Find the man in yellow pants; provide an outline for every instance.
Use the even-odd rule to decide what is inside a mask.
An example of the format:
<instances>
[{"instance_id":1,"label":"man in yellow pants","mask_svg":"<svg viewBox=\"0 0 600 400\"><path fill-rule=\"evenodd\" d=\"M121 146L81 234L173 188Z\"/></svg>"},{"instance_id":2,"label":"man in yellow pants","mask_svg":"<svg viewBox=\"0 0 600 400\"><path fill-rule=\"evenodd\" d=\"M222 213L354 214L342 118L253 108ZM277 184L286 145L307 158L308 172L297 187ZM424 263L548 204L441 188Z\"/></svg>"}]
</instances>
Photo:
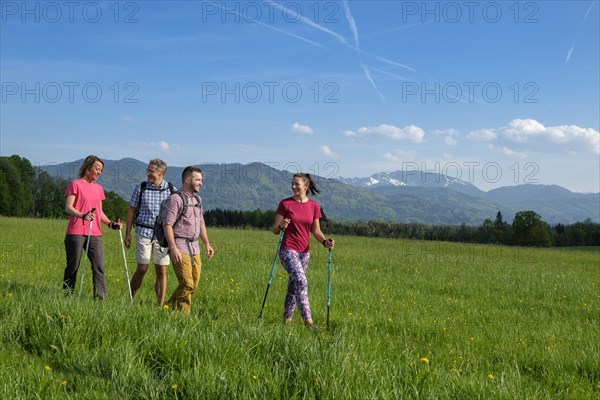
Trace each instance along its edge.
<instances>
[{"instance_id":1,"label":"man in yellow pants","mask_svg":"<svg viewBox=\"0 0 600 400\"><path fill-rule=\"evenodd\" d=\"M198 286L201 270L200 248L198 238L205 244L208 260L213 257L214 251L209 242L203 215L202 201L197 194L202 186L202 173L200 169L189 165L183 170L181 191L170 196L166 201L163 222L164 233L168 243L169 253L177 279L179 283L176 289L167 302L168 306L185 314L190 314L192 296Z\"/></svg>"}]
</instances>

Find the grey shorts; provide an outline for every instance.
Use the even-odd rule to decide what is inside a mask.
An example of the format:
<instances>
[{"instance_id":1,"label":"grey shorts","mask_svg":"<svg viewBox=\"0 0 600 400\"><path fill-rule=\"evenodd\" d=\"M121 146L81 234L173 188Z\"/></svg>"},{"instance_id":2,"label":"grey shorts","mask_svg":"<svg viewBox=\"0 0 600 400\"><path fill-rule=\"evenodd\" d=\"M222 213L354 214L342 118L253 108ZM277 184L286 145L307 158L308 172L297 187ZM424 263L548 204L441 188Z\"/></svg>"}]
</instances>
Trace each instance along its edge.
<instances>
[{"instance_id":1,"label":"grey shorts","mask_svg":"<svg viewBox=\"0 0 600 400\"><path fill-rule=\"evenodd\" d=\"M140 235L136 235L136 260L138 264L150 264L151 255L155 265L170 265L170 258L168 254L168 248L163 248L159 246L156 240Z\"/></svg>"}]
</instances>

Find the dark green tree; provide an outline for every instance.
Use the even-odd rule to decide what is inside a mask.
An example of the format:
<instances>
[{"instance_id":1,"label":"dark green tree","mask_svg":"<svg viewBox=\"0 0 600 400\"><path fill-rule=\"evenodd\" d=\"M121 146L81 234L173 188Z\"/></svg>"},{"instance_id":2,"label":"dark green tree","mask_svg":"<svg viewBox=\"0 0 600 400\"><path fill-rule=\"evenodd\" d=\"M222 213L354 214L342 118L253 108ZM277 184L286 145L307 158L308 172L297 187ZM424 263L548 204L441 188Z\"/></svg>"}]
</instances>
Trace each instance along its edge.
<instances>
[{"instance_id":1,"label":"dark green tree","mask_svg":"<svg viewBox=\"0 0 600 400\"><path fill-rule=\"evenodd\" d=\"M5 171L0 169L0 215L9 215L9 212L11 205L10 187L8 181ZM1 160L0 163L1 165Z\"/></svg>"},{"instance_id":2,"label":"dark green tree","mask_svg":"<svg viewBox=\"0 0 600 400\"><path fill-rule=\"evenodd\" d=\"M502 213L499 210L494 221L494 237L495 241L492 243L504 244L508 244L510 232L510 225L504 221Z\"/></svg>"},{"instance_id":3,"label":"dark green tree","mask_svg":"<svg viewBox=\"0 0 600 400\"><path fill-rule=\"evenodd\" d=\"M102 203L102 207L105 214L109 219L114 220L118 218L123 222L124 222L128 210L129 204L115 192L109 191L105 193L105 199Z\"/></svg>"},{"instance_id":4,"label":"dark green tree","mask_svg":"<svg viewBox=\"0 0 600 400\"><path fill-rule=\"evenodd\" d=\"M494 226L496 227L501 226L504 224L502 212L498 211L496 218L494 222Z\"/></svg>"},{"instance_id":5,"label":"dark green tree","mask_svg":"<svg viewBox=\"0 0 600 400\"><path fill-rule=\"evenodd\" d=\"M550 247L552 244L552 232L550 226L546 223L542 221L536 221L532 227L528 235L527 246L540 247Z\"/></svg>"},{"instance_id":6,"label":"dark green tree","mask_svg":"<svg viewBox=\"0 0 600 400\"><path fill-rule=\"evenodd\" d=\"M50 176L46 171L38 170L34 179L33 202L33 216L45 218L59 218L65 216L64 209L64 198L67 182L61 179L56 179Z\"/></svg>"},{"instance_id":7,"label":"dark green tree","mask_svg":"<svg viewBox=\"0 0 600 400\"><path fill-rule=\"evenodd\" d=\"M496 233L494 224L492 220L488 218L484 220L483 224L481 226L477 231L477 242L482 243L497 243Z\"/></svg>"},{"instance_id":8,"label":"dark green tree","mask_svg":"<svg viewBox=\"0 0 600 400\"><path fill-rule=\"evenodd\" d=\"M26 214L23 208L25 194L23 184L21 177L21 172L12 159L8 157L0 157L0 171L5 178L5 187L7 188L6 193L8 193L9 201L7 206L2 212L3 215L12 216L25 216Z\"/></svg>"},{"instance_id":9,"label":"dark green tree","mask_svg":"<svg viewBox=\"0 0 600 400\"><path fill-rule=\"evenodd\" d=\"M19 205L20 211L19 216L31 216L33 213L33 204L34 206L33 197L34 187L35 171L29 160L23 157L16 155L9 156L9 158L20 171L20 177L23 190Z\"/></svg>"},{"instance_id":10,"label":"dark green tree","mask_svg":"<svg viewBox=\"0 0 600 400\"><path fill-rule=\"evenodd\" d=\"M512 224L514 241L516 245L527 246L534 246L543 247L550 246L552 237L551 229L549 225L541 220L541 216L535 212L530 210L525 210L516 213Z\"/></svg>"}]
</instances>

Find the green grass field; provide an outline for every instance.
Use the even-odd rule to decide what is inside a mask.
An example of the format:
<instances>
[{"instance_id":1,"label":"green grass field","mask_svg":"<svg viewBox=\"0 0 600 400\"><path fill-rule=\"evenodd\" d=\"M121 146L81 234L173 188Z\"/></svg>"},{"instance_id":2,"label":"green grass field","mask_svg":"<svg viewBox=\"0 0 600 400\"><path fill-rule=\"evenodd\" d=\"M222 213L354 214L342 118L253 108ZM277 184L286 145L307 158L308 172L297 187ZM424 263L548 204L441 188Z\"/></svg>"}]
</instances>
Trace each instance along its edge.
<instances>
[{"instance_id":1,"label":"green grass field","mask_svg":"<svg viewBox=\"0 0 600 400\"><path fill-rule=\"evenodd\" d=\"M156 306L153 287L154 272L151 266L134 304L130 304L118 232L105 231L104 244L109 300L93 302L89 262L82 297L64 297L60 289L64 265L63 239L66 221L0 218L0 399L314 399L600 399L600 249L531 249L447 243L337 237L333 260L330 329L325 330L327 295L327 251L313 241L309 275L309 292L313 317L322 331L316 334L304 328L297 313L292 325L284 326L281 322L287 275L278 263L261 322L257 321L278 238L270 232L243 230L209 229L209 236L217 254L210 262L203 259L201 283L194 297L190 318ZM135 271L134 249L127 251L129 275ZM167 297L177 281L169 270Z\"/></svg>"}]
</instances>

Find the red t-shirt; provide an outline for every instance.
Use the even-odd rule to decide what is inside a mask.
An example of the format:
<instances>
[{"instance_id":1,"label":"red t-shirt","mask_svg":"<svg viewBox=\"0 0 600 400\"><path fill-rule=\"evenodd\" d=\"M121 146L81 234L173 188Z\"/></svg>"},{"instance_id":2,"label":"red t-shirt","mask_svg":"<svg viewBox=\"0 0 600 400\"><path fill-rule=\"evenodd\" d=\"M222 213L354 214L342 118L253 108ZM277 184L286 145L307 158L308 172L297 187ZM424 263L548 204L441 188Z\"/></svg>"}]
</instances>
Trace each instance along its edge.
<instances>
[{"instance_id":1,"label":"red t-shirt","mask_svg":"<svg viewBox=\"0 0 600 400\"><path fill-rule=\"evenodd\" d=\"M291 197L281 201L277 209L277 213L285 218L290 219L290 223L285 231L281 246L283 249L289 249L304 253L309 252L309 241L312 227L314 220L322 217L318 203L310 199L305 203L299 203Z\"/></svg>"},{"instance_id":2,"label":"red t-shirt","mask_svg":"<svg viewBox=\"0 0 600 400\"><path fill-rule=\"evenodd\" d=\"M105 198L103 188L97 183L90 183L82 179L77 179L70 182L66 191L66 197L72 195L76 196L72 207L85 214L95 208L95 219L92 228L91 236L102 236L101 228L102 202ZM87 236L89 232L90 221L84 221L80 218L72 216L69 221L66 232L69 235L83 235Z\"/></svg>"}]
</instances>

